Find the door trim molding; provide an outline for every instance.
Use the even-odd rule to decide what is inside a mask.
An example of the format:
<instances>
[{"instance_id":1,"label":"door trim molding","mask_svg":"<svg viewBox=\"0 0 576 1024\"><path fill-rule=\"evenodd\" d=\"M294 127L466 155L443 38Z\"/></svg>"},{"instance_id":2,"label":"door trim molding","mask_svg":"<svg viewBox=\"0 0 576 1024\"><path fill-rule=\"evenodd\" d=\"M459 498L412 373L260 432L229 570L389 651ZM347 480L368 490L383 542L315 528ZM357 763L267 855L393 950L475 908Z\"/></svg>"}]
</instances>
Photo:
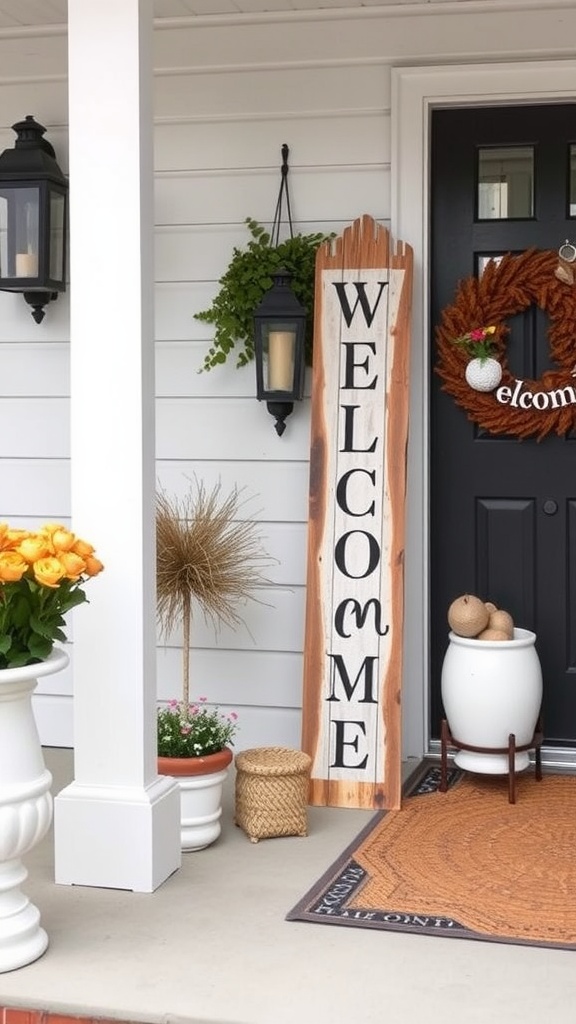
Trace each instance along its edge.
<instances>
[{"instance_id":1,"label":"door trim molding","mask_svg":"<svg viewBox=\"0 0 576 1024\"><path fill-rule=\"evenodd\" d=\"M418 757L431 751L429 724L429 501L429 430L428 426L429 334L429 171L430 113L433 108L457 106L519 105L530 102L575 101L576 60L559 60L465 65L402 67L392 69L391 142L391 225L393 237L403 239L413 247L414 260L410 414L408 456L408 512L406 532L405 648L403 690L403 757Z\"/></svg>"}]
</instances>

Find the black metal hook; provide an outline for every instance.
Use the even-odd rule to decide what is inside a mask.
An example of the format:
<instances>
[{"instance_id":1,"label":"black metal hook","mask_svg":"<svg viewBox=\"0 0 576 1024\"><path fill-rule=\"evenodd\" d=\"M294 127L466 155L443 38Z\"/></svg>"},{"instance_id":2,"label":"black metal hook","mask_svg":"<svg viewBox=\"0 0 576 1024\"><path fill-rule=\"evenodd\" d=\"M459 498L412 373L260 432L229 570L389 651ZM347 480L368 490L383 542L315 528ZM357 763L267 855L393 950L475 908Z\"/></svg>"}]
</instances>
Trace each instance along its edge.
<instances>
[{"instance_id":1,"label":"black metal hook","mask_svg":"<svg viewBox=\"0 0 576 1024\"><path fill-rule=\"evenodd\" d=\"M278 246L282 214L283 199L285 199L288 224L290 233L290 238L293 238L293 230L288 183L289 163L288 165L289 147L285 142L281 148L282 161L281 170L281 182L272 226L271 233L271 246Z\"/></svg>"}]
</instances>

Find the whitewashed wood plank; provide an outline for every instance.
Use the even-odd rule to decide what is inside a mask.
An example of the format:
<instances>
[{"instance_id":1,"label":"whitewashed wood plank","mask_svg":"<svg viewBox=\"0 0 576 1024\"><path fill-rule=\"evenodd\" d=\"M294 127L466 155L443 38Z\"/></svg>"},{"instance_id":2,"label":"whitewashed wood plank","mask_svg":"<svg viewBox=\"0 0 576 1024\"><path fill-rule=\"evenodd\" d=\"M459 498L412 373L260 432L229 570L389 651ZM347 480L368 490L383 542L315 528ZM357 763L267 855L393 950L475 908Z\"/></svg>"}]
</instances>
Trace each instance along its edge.
<instances>
[{"instance_id":1,"label":"whitewashed wood plank","mask_svg":"<svg viewBox=\"0 0 576 1024\"><path fill-rule=\"evenodd\" d=\"M261 746L280 746L300 749L301 713L299 709L281 708L248 707L243 709L238 721L238 729L234 742L234 752ZM73 697L45 695L36 695L32 698L34 714L41 742L46 747L74 748L73 718ZM227 707L222 704L221 709L224 713L235 710L234 706Z\"/></svg>"},{"instance_id":2,"label":"whitewashed wood plank","mask_svg":"<svg viewBox=\"0 0 576 1024\"><path fill-rule=\"evenodd\" d=\"M308 460L300 462L286 462L278 460L258 461L186 461L158 460L156 466L158 485L169 494L180 498L185 495L195 479L202 480L208 489L220 482L223 492L227 493L235 486L245 488L246 496L253 496L253 504L259 510L256 518L267 521L307 522L308 512L308 489L309 467Z\"/></svg>"},{"instance_id":3,"label":"whitewashed wood plank","mask_svg":"<svg viewBox=\"0 0 576 1024\"><path fill-rule=\"evenodd\" d=\"M213 328L194 319L194 313L209 308L217 292L217 281L194 282L160 283L155 287L155 338L160 341L191 340L202 340L208 348L208 340L213 336Z\"/></svg>"},{"instance_id":4,"label":"whitewashed wood plank","mask_svg":"<svg viewBox=\"0 0 576 1024\"><path fill-rule=\"evenodd\" d=\"M194 613L191 645L193 649L208 648L228 649L239 652L246 651L284 651L299 652L303 650L304 612L305 593L303 587L294 586L289 588L267 588L261 592L261 602L251 601L237 607L244 623L235 628L223 626L217 631L205 621L200 611ZM162 640L170 646L182 646L182 632L178 629Z\"/></svg>"},{"instance_id":5,"label":"whitewashed wood plank","mask_svg":"<svg viewBox=\"0 0 576 1024\"><path fill-rule=\"evenodd\" d=\"M234 740L234 752L238 753L242 750L265 746L277 746L300 750L301 722L301 710L295 709L259 708L244 708L238 722L238 731Z\"/></svg>"},{"instance_id":6,"label":"whitewashed wood plank","mask_svg":"<svg viewBox=\"0 0 576 1024\"><path fill-rule=\"evenodd\" d=\"M269 220L274 210L278 191L278 172L256 169L252 171L199 173L186 176L167 175L155 177L156 220L157 224L191 223L200 224L213 222L215 209L221 222L243 222L247 215L264 222ZM291 182L295 213L299 220L349 221L369 210L381 220L389 217L390 170L384 165L321 169L300 170Z\"/></svg>"},{"instance_id":7,"label":"whitewashed wood plank","mask_svg":"<svg viewBox=\"0 0 576 1024\"><path fill-rule=\"evenodd\" d=\"M202 25L201 30L193 28L175 28L155 35L156 67L196 66L233 67L297 61L310 64L326 61L341 63L342 80L347 80L351 61L378 61L384 65L396 63L442 63L484 57L491 60L541 56L568 56L566 40L576 36L576 9L563 5L560 17L551 17L546 5L522 9L520 18L518 7L483 5L461 2L438 10L428 3L425 16L418 7L413 13L404 4L386 5L382 11L363 17L310 18L303 22L298 17L288 18L277 24L253 23L249 19L244 23Z\"/></svg>"},{"instance_id":8,"label":"whitewashed wood plank","mask_svg":"<svg viewBox=\"0 0 576 1024\"><path fill-rule=\"evenodd\" d=\"M73 692L72 645L68 644L63 646L71 660L65 669L50 676L45 676L38 679L38 683L35 693L36 695L71 696Z\"/></svg>"},{"instance_id":9,"label":"whitewashed wood plank","mask_svg":"<svg viewBox=\"0 0 576 1024\"><path fill-rule=\"evenodd\" d=\"M298 652L242 651L219 649L191 649L191 670L194 699L205 697L209 703L233 705L237 708L258 705L280 708L300 708L302 700L302 655ZM181 691L182 655L181 648L162 646L157 647L157 698L163 701L179 697ZM35 693L40 695L69 696L73 694L73 643L65 646L71 662L64 670L50 677L40 677Z\"/></svg>"},{"instance_id":10,"label":"whitewashed wood plank","mask_svg":"<svg viewBox=\"0 0 576 1024\"><path fill-rule=\"evenodd\" d=\"M226 272L235 247L244 250L251 239L245 223L237 224L181 224L159 225L156 229L156 280L160 282L217 281ZM293 222L293 234L340 233L346 225L342 222L315 222ZM287 238L289 234L288 225L282 224L281 239ZM270 230L272 209L263 225Z\"/></svg>"},{"instance_id":11,"label":"whitewashed wood plank","mask_svg":"<svg viewBox=\"0 0 576 1024\"><path fill-rule=\"evenodd\" d=\"M10 521L16 517L40 517L46 521L57 521L70 515L70 461L63 459L25 459L3 459L0 463L0 519Z\"/></svg>"},{"instance_id":12,"label":"whitewashed wood plank","mask_svg":"<svg viewBox=\"0 0 576 1024\"><path fill-rule=\"evenodd\" d=\"M4 398L0 404L0 458L19 458L23 457L68 459L70 451L69 400L61 398Z\"/></svg>"},{"instance_id":13,"label":"whitewashed wood plank","mask_svg":"<svg viewBox=\"0 0 576 1024\"><path fill-rule=\"evenodd\" d=\"M281 68L274 52L274 66L264 69L230 70L223 68L219 74L204 73L200 71L186 72L186 65L190 66L190 51L186 62L179 66L185 69L176 75L156 75L154 83L154 109L156 117L177 116L229 117L240 114L244 117L254 114L280 115L296 111L300 114L307 112L359 110L364 114L372 110L384 111L390 104L389 72L385 65L376 63L347 66L345 71L339 66ZM302 46L303 40L300 32L298 46Z\"/></svg>"},{"instance_id":14,"label":"whitewashed wood plank","mask_svg":"<svg viewBox=\"0 0 576 1024\"><path fill-rule=\"evenodd\" d=\"M69 345L64 342L51 343L43 340L39 342L0 343L0 397L35 396L66 397L70 394L69 373Z\"/></svg>"},{"instance_id":15,"label":"whitewashed wood plank","mask_svg":"<svg viewBox=\"0 0 576 1024\"><path fill-rule=\"evenodd\" d=\"M66 75L67 64L65 59L52 78L38 81L34 79L4 83L0 86L1 98L2 122L5 127L21 120L28 112L32 112L36 120L46 126L67 123L68 101L68 91ZM20 55L26 47L25 40L18 40L16 52ZM66 166L65 152L63 158Z\"/></svg>"},{"instance_id":16,"label":"whitewashed wood plank","mask_svg":"<svg viewBox=\"0 0 576 1024\"><path fill-rule=\"evenodd\" d=\"M156 345L156 395L161 398L180 397L226 398L255 398L256 390L255 363L240 368L236 368L236 357L233 351L226 362L208 371L200 371L208 348L205 342L193 342L161 342ZM304 395L309 396L311 392L311 376L309 370L306 374Z\"/></svg>"},{"instance_id":17,"label":"whitewashed wood plank","mask_svg":"<svg viewBox=\"0 0 576 1024\"><path fill-rule=\"evenodd\" d=\"M280 439L275 431L273 419L268 412L265 404L253 399L158 399L156 403L156 459L182 459L186 460L213 459L230 460L240 458L250 460L284 459L301 461L308 456L310 440L310 404L307 400L297 403L294 411L287 421L286 432ZM0 432L3 425L0 413Z\"/></svg>"},{"instance_id":18,"label":"whitewashed wood plank","mask_svg":"<svg viewBox=\"0 0 576 1024\"><path fill-rule=\"evenodd\" d=\"M59 294L57 300L50 302L46 309L44 320L38 326L33 319L30 309L21 295L0 291L0 340L8 342L28 342L36 345L43 342L60 343L69 341L69 296L67 292ZM0 98L2 93L0 88Z\"/></svg>"},{"instance_id":19,"label":"whitewashed wood plank","mask_svg":"<svg viewBox=\"0 0 576 1024\"><path fill-rule=\"evenodd\" d=\"M32 698L32 706L42 746L70 748L74 747L73 722L73 698L69 696L36 694Z\"/></svg>"},{"instance_id":20,"label":"whitewashed wood plank","mask_svg":"<svg viewBox=\"0 0 576 1024\"><path fill-rule=\"evenodd\" d=\"M31 531L39 529L46 521L46 516L42 515L38 516L34 516L28 514L20 516L14 516L10 517L10 526L17 529L25 529ZM70 523L69 517L59 517L58 522L69 527Z\"/></svg>"},{"instance_id":21,"label":"whitewashed wood plank","mask_svg":"<svg viewBox=\"0 0 576 1024\"><path fill-rule=\"evenodd\" d=\"M283 117L276 113L271 117L238 120L230 119L225 125L220 121L188 120L186 115L181 121L157 122L154 129L155 167L157 171L196 169L233 168L270 166L279 168L281 160L279 138L289 145L289 163L291 167L337 165L349 160L349 154L354 153L354 162L380 164L390 160L390 119L388 111L376 110L365 113L355 110L347 113L324 111L307 116L303 113Z\"/></svg>"},{"instance_id":22,"label":"whitewashed wood plank","mask_svg":"<svg viewBox=\"0 0 576 1024\"><path fill-rule=\"evenodd\" d=\"M2 78L6 80L12 78L21 79L29 77L36 81L38 91L37 102L41 97L45 82L40 81L51 76L65 73L68 66L68 52L66 31L63 26L63 33L52 32L48 34L31 32L19 39L8 36L0 36L0 67L2 71ZM2 109L2 123L10 124L9 114ZM15 120L19 121L24 117L21 105ZM34 116L39 117L34 107Z\"/></svg>"},{"instance_id":23,"label":"whitewashed wood plank","mask_svg":"<svg viewBox=\"0 0 576 1024\"><path fill-rule=\"evenodd\" d=\"M307 523L261 523L259 530L264 548L273 562L265 571L265 576L277 585L290 586L305 586L306 580L306 559Z\"/></svg>"},{"instance_id":24,"label":"whitewashed wood plank","mask_svg":"<svg viewBox=\"0 0 576 1024\"><path fill-rule=\"evenodd\" d=\"M302 655L298 652L245 651L241 652L218 649L210 650L193 648L190 653L191 686L193 698L205 697L209 703L230 705L238 709L258 705L277 708L300 708L302 701ZM157 688L158 700L180 699L182 676L182 652L180 648L160 646L157 650Z\"/></svg>"},{"instance_id":25,"label":"whitewashed wood plank","mask_svg":"<svg viewBox=\"0 0 576 1024\"><path fill-rule=\"evenodd\" d=\"M254 398L256 393L256 378L254 365L236 369L234 354L223 364L207 372L201 370L204 358L208 351L208 343L178 341L176 342L159 342L156 346L156 396L163 398L179 397L228 398Z\"/></svg>"},{"instance_id":26,"label":"whitewashed wood plank","mask_svg":"<svg viewBox=\"0 0 576 1024\"><path fill-rule=\"evenodd\" d=\"M215 224L207 225L177 224L160 225L155 228L155 275L157 281L167 281L182 282L195 280L208 281L219 278L225 271L234 247L243 248L250 239L245 225Z\"/></svg>"},{"instance_id":27,"label":"whitewashed wood plank","mask_svg":"<svg viewBox=\"0 0 576 1024\"><path fill-rule=\"evenodd\" d=\"M259 521L268 522L306 523L307 519L307 490L309 469L307 462L238 462L230 460L226 462L185 462L161 461L157 463L158 486L174 497L183 497L197 478L210 488L220 482L224 494L236 486L243 490L247 501L246 510ZM0 490L0 518L4 521L18 521L22 529L41 522L70 519L70 461L54 459L4 459L0 464L1 483Z\"/></svg>"}]
</instances>

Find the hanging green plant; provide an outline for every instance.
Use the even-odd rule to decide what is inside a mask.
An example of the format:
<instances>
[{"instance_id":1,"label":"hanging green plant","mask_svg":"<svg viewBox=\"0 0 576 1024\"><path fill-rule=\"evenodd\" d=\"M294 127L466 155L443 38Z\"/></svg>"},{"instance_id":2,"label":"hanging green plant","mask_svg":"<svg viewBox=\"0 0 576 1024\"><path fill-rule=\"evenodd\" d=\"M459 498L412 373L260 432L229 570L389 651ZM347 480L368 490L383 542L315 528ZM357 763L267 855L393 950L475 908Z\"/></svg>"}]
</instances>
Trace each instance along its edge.
<instances>
[{"instance_id":1,"label":"hanging green plant","mask_svg":"<svg viewBox=\"0 0 576 1024\"><path fill-rule=\"evenodd\" d=\"M237 348L236 367L243 367L253 359L253 313L265 294L273 285L272 275L282 267L290 273L292 291L308 311L306 341L306 362L311 366L314 308L315 261L319 245L335 235L327 236L320 232L307 235L297 234L277 244L271 244L271 235L260 223L248 217L245 222L251 237L244 249L235 248L228 268L219 281L220 289L209 309L195 314L195 319L216 326L215 335L201 368L206 371L225 362L233 348Z\"/></svg>"}]
</instances>

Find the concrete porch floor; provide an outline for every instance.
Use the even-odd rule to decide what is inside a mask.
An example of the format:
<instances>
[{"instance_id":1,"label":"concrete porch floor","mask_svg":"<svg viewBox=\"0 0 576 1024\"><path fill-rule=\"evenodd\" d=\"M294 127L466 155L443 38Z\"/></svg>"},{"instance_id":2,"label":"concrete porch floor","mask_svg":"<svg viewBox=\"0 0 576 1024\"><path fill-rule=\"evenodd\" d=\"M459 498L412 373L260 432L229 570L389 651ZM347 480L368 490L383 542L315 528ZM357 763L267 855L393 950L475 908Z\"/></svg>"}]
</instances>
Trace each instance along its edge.
<instances>
[{"instance_id":1,"label":"concrete porch floor","mask_svg":"<svg viewBox=\"0 0 576 1024\"><path fill-rule=\"evenodd\" d=\"M285 915L369 820L372 812L326 808L309 808L309 837L265 840L253 845L232 822L234 769L227 780L222 836L211 849L184 855L182 868L154 894L55 885L53 881L53 842L51 833L24 861L30 873L22 889L38 907L51 942L45 956L27 967L0 976L0 1006L151 1022L189 1021L195 1024L397 1024L423 1021L440 1024L454 1018L461 1024L540 1024L576 1021L576 953L562 951L284 921ZM54 794L72 778L72 752L47 748L45 762L54 775Z\"/></svg>"}]
</instances>

